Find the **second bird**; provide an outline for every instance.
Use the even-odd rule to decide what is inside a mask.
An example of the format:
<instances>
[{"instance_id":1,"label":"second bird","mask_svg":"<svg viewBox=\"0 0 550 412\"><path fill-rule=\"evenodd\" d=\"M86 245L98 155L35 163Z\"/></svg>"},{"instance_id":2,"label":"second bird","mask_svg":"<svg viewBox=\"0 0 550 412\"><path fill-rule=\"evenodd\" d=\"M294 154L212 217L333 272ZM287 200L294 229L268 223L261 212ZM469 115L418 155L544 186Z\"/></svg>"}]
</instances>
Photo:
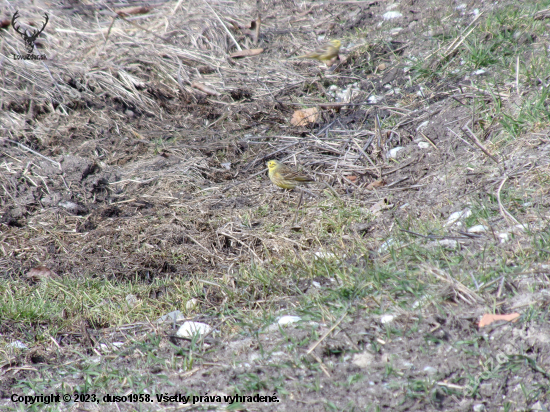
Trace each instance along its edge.
<instances>
[{"instance_id":1,"label":"second bird","mask_svg":"<svg viewBox=\"0 0 550 412\"><path fill-rule=\"evenodd\" d=\"M284 189L294 189L296 186L309 183L315 180L301 172L296 171L284 164L276 160L271 160L267 162L268 171L269 169L268 175L270 179L275 185Z\"/></svg>"},{"instance_id":2,"label":"second bird","mask_svg":"<svg viewBox=\"0 0 550 412\"><path fill-rule=\"evenodd\" d=\"M339 51L341 44L341 40L333 40L311 53L296 57L297 58L307 58L314 59L318 60L327 64L333 59L338 56Z\"/></svg>"}]
</instances>

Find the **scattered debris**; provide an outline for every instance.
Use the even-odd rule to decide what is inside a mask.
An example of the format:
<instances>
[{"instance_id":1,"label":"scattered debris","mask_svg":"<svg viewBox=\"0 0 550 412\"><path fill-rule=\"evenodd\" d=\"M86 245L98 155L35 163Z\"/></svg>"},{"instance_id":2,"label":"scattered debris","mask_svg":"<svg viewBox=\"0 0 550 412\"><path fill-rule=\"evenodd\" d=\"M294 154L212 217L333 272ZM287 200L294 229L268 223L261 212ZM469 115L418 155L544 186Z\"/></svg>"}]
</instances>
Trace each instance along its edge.
<instances>
[{"instance_id":1,"label":"scattered debris","mask_svg":"<svg viewBox=\"0 0 550 412\"><path fill-rule=\"evenodd\" d=\"M260 54L263 53L264 49L262 48L258 48L256 49L247 49L235 52L230 55L231 58L239 58L255 56Z\"/></svg>"},{"instance_id":2,"label":"scattered debris","mask_svg":"<svg viewBox=\"0 0 550 412\"><path fill-rule=\"evenodd\" d=\"M503 315L495 314L484 314L479 322L478 326L481 328L489 325L497 321L516 322L520 316L520 314L518 313L514 313L510 314L501 314Z\"/></svg>"},{"instance_id":3,"label":"scattered debris","mask_svg":"<svg viewBox=\"0 0 550 412\"><path fill-rule=\"evenodd\" d=\"M317 122L319 118L319 109L313 106L312 108L297 110L294 112L290 122L294 126L306 126L309 124L313 124Z\"/></svg>"},{"instance_id":4,"label":"scattered debris","mask_svg":"<svg viewBox=\"0 0 550 412\"><path fill-rule=\"evenodd\" d=\"M37 282L45 281L49 279L59 279L58 275L45 266L38 266L31 269L25 274L25 278Z\"/></svg>"}]
</instances>

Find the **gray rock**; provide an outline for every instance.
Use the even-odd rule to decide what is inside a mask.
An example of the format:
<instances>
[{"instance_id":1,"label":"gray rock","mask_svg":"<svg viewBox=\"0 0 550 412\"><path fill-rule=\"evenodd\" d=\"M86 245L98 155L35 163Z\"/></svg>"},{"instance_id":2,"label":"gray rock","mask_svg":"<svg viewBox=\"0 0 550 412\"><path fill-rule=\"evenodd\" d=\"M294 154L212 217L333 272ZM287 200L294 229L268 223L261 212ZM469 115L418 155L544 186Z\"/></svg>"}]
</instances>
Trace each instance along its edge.
<instances>
[{"instance_id":1,"label":"gray rock","mask_svg":"<svg viewBox=\"0 0 550 412\"><path fill-rule=\"evenodd\" d=\"M175 311L170 312L167 314L162 316L156 321L157 323L172 322L177 322L183 320L185 320L185 317L181 311L177 310Z\"/></svg>"}]
</instances>

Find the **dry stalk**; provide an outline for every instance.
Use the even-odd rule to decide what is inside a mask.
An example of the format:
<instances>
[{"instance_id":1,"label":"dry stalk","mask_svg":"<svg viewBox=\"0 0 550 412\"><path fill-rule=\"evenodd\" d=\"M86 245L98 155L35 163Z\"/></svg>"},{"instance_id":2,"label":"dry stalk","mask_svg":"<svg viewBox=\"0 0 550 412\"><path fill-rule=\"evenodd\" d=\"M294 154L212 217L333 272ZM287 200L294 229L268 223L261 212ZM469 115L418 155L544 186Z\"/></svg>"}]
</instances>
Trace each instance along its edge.
<instances>
[{"instance_id":1,"label":"dry stalk","mask_svg":"<svg viewBox=\"0 0 550 412\"><path fill-rule=\"evenodd\" d=\"M488 152L488 151L474 134L466 124L462 129L463 133L467 136L470 137L474 144L480 148L484 154L496 163L498 164L499 160L494 156Z\"/></svg>"},{"instance_id":2,"label":"dry stalk","mask_svg":"<svg viewBox=\"0 0 550 412\"><path fill-rule=\"evenodd\" d=\"M516 224L520 224L504 207L501 201L500 193L504 185L508 178L508 176L506 176L501 182L498 188L497 193L497 199L499 207L499 211L506 221L510 224L510 220Z\"/></svg>"},{"instance_id":3,"label":"dry stalk","mask_svg":"<svg viewBox=\"0 0 550 412\"><path fill-rule=\"evenodd\" d=\"M62 169L61 165L60 163L49 158L37 152L18 142L7 138L0 138L1 139L17 145L22 149L24 149L24 150L32 153L50 162L57 166L61 171Z\"/></svg>"},{"instance_id":4,"label":"dry stalk","mask_svg":"<svg viewBox=\"0 0 550 412\"><path fill-rule=\"evenodd\" d=\"M457 280L451 277L451 275L445 272L440 269L434 268L427 268L427 271L437 278L449 284L464 301L469 304L482 303L484 302L484 299L476 293L465 286ZM443 274L437 273L439 272L443 272Z\"/></svg>"},{"instance_id":5,"label":"dry stalk","mask_svg":"<svg viewBox=\"0 0 550 412\"><path fill-rule=\"evenodd\" d=\"M306 353L306 355L308 355L312 353L318 345L328 337L332 332L344 319L347 316L348 312L347 310L338 321L323 335L320 339L310 346L310 347Z\"/></svg>"}]
</instances>

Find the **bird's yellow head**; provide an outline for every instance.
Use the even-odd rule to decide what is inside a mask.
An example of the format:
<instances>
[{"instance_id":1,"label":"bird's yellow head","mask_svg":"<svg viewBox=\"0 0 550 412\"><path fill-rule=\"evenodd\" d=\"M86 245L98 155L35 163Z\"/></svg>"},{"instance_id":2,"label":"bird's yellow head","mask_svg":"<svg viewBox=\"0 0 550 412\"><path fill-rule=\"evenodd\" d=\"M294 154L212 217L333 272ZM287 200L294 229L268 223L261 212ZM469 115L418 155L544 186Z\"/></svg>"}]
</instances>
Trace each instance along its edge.
<instances>
[{"instance_id":1,"label":"bird's yellow head","mask_svg":"<svg viewBox=\"0 0 550 412\"><path fill-rule=\"evenodd\" d=\"M271 160L267 162L267 166L269 170L272 170L278 166L281 163L276 160Z\"/></svg>"},{"instance_id":2,"label":"bird's yellow head","mask_svg":"<svg viewBox=\"0 0 550 412\"><path fill-rule=\"evenodd\" d=\"M336 39L337 40L331 40L330 43L333 47L338 48L340 48L341 44L341 41Z\"/></svg>"}]
</instances>

